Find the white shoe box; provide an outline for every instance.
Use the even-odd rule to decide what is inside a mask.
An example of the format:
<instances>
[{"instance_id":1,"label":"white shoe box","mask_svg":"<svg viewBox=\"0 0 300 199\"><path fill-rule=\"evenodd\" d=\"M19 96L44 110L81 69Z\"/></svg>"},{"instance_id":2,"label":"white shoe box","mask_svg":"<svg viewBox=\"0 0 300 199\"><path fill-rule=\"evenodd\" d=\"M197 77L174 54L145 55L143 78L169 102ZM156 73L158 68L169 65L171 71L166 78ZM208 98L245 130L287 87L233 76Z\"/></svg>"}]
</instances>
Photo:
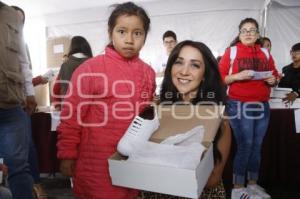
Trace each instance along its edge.
<instances>
[{"instance_id":1,"label":"white shoe box","mask_svg":"<svg viewBox=\"0 0 300 199\"><path fill-rule=\"evenodd\" d=\"M271 98L269 101L270 107L272 109L296 109L300 108L300 99L298 98L292 103L294 104L287 103L287 104L282 101L282 99L275 98Z\"/></svg>"},{"instance_id":2,"label":"white shoe box","mask_svg":"<svg viewBox=\"0 0 300 199\"><path fill-rule=\"evenodd\" d=\"M109 159L109 170L113 185L167 194L178 196L193 198L198 198L201 194L214 167L213 150L213 141L221 122L224 109L224 106L180 106L158 106L158 114L160 121L160 128L151 136L151 141L159 142L172 135L174 135L191 129L198 125L203 125L205 130L204 137L202 143L207 149L196 169L192 170L176 168L164 166L153 165L126 161L125 157L120 156L118 153L113 154Z\"/></svg>"},{"instance_id":3,"label":"white shoe box","mask_svg":"<svg viewBox=\"0 0 300 199\"><path fill-rule=\"evenodd\" d=\"M290 88L286 88L274 87L276 88L272 88L271 91L270 97L273 98L281 98L279 99L285 98L288 93L292 92L292 89Z\"/></svg>"}]
</instances>

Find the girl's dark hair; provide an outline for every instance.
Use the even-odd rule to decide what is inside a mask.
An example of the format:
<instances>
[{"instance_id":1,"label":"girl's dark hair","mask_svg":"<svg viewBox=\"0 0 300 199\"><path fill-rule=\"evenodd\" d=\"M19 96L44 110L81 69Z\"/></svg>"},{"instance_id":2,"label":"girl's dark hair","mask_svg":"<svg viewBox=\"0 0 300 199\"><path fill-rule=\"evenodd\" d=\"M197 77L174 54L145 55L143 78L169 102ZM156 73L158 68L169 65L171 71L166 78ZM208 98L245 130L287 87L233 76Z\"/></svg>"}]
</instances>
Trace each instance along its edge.
<instances>
[{"instance_id":1,"label":"girl's dark hair","mask_svg":"<svg viewBox=\"0 0 300 199\"><path fill-rule=\"evenodd\" d=\"M132 16L138 16L142 20L144 29L145 31L146 37L150 27L150 19L147 14L145 10L141 7L138 6L132 2L128 2L121 4L117 4L113 5L114 9L111 14L108 20L108 30L110 37L112 34L113 28L115 27L116 23L118 17L123 15Z\"/></svg>"},{"instance_id":2,"label":"girl's dark hair","mask_svg":"<svg viewBox=\"0 0 300 199\"><path fill-rule=\"evenodd\" d=\"M262 45L264 41L268 41L271 45L271 40L267 37L261 37L261 39Z\"/></svg>"},{"instance_id":3,"label":"girl's dark hair","mask_svg":"<svg viewBox=\"0 0 300 199\"><path fill-rule=\"evenodd\" d=\"M244 19L240 22L239 27L238 25L239 31L240 31L242 27L245 23L250 23L254 24L258 31L259 31L259 27L258 23L255 19L251 18L246 18ZM234 46L239 42L240 42L239 36L240 35L236 36L234 40L230 43L230 46ZM255 43L261 45L262 45L261 40L259 39L257 39Z\"/></svg>"},{"instance_id":4,"label":"girl's dark hair","mask_svg":"<svg viewBox=\"0 0 300 199\"><path fill-rule=\"evenodd\" d=\"M176 32L174 32L170 30L166 31L163 35L162 40L165 41L163 40L167 37L171 37L176 41L177 41L177 37L175 33Z\"/></svg>"},{"instance_id":5,"label":"girl's dark hair","mask_svg":"<svg viewBox=\"0 0 300 199\"><path fill-rule=\"evenodd\" d=\"M160 102L172 102L170 103L178 102L183 100L177 89L173 83L172 78L171 71L174 63L178 57L180 52L182 48L186 46L190 46L199 50L202 55L204 62L205 66L204 81L199 85L197 96L192 101L193 104L197 104L199 102L213 102L219 104L224 104L225 100L225 88L220 75L217 61L212 53L208 47L204 43L188 40L178 43L172 51L169 57L166 68L164 78L161 89L160 94ZM222 133L220 127L215 138L213 147L214 157L214 162L216 163L222 160L222 156L217 146L217 144ZM214 97L209 97L209 92L214 93ZM171 98L166 97L170 96Z\"/></svg>"},{"instance_id":6,"label":"girl's dark hair","mask_svg":"<svg viewBox=\"0 0 300 199\"><path fill-rule=\"evenodd\" d=\"M25 24L25 14L24 10L17 6L10 6L13 8L17 11L20 11L23 15L23 24Z\"/></svg>"},{"instance_id":7,"label":"girl's dark hair","mask_svg":"<svg viewBox=\"0 0 300 199\"><path fill-rule=\"evenodd\" d=\"M177 44L170 54L169 58L167 62L166 68L162 85L160 93L160 102L170 102L172 103L183 100L179 92L173 83L172 78L171 71L175 61L176 61L182 48L186 46L190 46L197 49L202 55L204 62L205 67L204 80L200 84L198 90L197 95L191 102L196 105L199 102L213 102L219 104L224 104L225 98L225 91L223 82L222 82L218 67L218 64L216 59L208 47L203 43L189 40L185 40Z\"/></svg>"},{"instance_id":8,"label":"girl's dark hair","mask_svg":"<svg viewBox=\"0 0 300 199\"><path fill-rule=\"evenodd\" d=\"M80 36L74 36L71 40L70 49L69 47L68 57L72 55L73 54L78 53L82 53L88 57L93 57L92 51L90 46L88 42L84 37Z\"/></svg>"}]
</instances>

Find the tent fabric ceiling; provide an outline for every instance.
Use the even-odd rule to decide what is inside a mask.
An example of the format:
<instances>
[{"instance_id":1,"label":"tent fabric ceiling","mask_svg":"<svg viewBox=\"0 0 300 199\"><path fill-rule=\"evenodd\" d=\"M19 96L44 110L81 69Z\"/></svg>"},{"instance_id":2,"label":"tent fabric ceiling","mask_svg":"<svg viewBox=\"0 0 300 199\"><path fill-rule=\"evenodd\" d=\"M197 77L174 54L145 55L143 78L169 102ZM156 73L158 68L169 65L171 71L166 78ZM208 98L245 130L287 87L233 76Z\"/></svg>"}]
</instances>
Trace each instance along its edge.
<instances>
[{"instance_id":1,"label":"tent fabric ceiling","mask_svg":"<svg viewBox=\"0 0 300 199\"><path fill-rule=\"evenodd\" d=\"M266 35L271 39L272 43L272 54L276 62L277 68L279 69L291 62L290 56L289 52L292 45L300 42L300 2L299 0L297 6L293 5L292 7L289 1L285 0L285 5L280 2L284 0L277 0L270 4L267 21L268 21L266 28Z\"/></svg>"},{"instance_id":2,"label":"tent fabric ceiling","mask_svg":"<svg viewBox=\"0 0 300 199\"><path fill-rule=\"evenodd\" d=\"M272 54L277 64L279 70L285 64L290 63L289 53L289 49L292 44L299 42L300 24L299 18L300 8L300 0L213 0L209 1L203 0L133 0L138 4L143 6L149 14L151 18L151 28L144 48L141 53L141 57L145 59L149 63L163 51L161 37L164 32L169 29L173 30L177 33L179 41L187 39L191 39L201 41L207 44L216 55L221 55L230 42L238 33L238 25L241 19L247 17L251 17L256 19L262 24L266 3L268 8L265 34L272 39L273 47ZM84 2L77 0L3 0L6 4L21 6L29 17L26 23L25 29L34 29L32 24L36 25L36 21L42 21L46 36L53 37L67 35L71 36L80 35L86 37L91 44L95 55L101 53L105 45L108 43L106 22L110 11L108 6L114 3L120 3L128 0L89 0ZM37 44L37 38L41 37L41 32L36 31L32 31L30 36L32 41L28 41L30 47ZM32 57L42 57L40 47L35 50L31 50ZM40 61L36 61L36 65L43 65Z\"/></svg>"},{"instance_id":3,"label":"tent fabric ceiling","mask_svg":"<svg viewBox=\"0 0 300 199\"><path fill-rule=\"evenodd\" d=\"M66 12L66 11L79 10L88 8L99 7L103 7L116 3L120 3L128 1L129 0L89 0L85 1L79 0L3 0L6 4L11 5L16 5L24 9L28 16L41 16L50 14ZM149 1L154 1L152 0L134 0L137 2L144 1L142 2Z\"/></svg>"},{"instance_id":4,"label":"tent fabric ceiling","mask_svg":"<svg viewBox=\"0 0 300 199\"><path fill-rule=\"evenodd\" d=\"M210 1L202 0L180 0L182 1L174 0L132 0L139 4L143 4L149 2L157 2L155 9L149 12L151 14L157 14L161 12L175 13L184 11L188 9L191 12L195 11L200 12L215 10L242 9L250 10L254 10L261 9L263 5L265 0L214 0ZM2 0L9 5L16 5L24 9L27 15L31 17L34 16L44 16L54 14L63 13L71 11L77 11L86 9L91 8L102 8L117 3L121 3L129 0L89 0L84 2L81 0Z\"/></svg>"},{"instance_id":5,"label":"tent fabric ceiling","mask_svg":"<svg viewBox=\"0 0 300 199\"><path fill-rule=\"evenodd\" d=\"M138 3L145 8L151 17L151 29L146 44L140 55L150 64L159 54L163 53L163 48L161 40L161 36L166 30L171 29L177 33L179 40L192 39L205 42L213 50L216 55L220 55L228 45L238 32L238 24L243 17L252 17L260 21L260 16L265 2L261 0L254 0L250 1L246 0L215 0L211 1L201 0L163 0L158 1L145 1ZM74 11L63 13L53 14L45 16L45 20L48 26L47 36L52 37L62 36L67 33L74 35L78 34L87 37L93 45L93 49L96 54L102 51L105 45L108 43L106 22L109 12L108 7L102 8L92 8L81 10L80 12ZM160 50L152 50L154 49L162 49Z\"/></svg>"},{"instance_id":6,"label":"tent fabric ceiling","mask_svg":"<svg viewBox=\"0 0 300 199\"><path fill-rule=\"evenodd\" d=\"M276 2L282 5L283 6L292 7L296 6L300 6L300 1L298 0L273 0L271 1Z\"/></svg>"}]
</instances>

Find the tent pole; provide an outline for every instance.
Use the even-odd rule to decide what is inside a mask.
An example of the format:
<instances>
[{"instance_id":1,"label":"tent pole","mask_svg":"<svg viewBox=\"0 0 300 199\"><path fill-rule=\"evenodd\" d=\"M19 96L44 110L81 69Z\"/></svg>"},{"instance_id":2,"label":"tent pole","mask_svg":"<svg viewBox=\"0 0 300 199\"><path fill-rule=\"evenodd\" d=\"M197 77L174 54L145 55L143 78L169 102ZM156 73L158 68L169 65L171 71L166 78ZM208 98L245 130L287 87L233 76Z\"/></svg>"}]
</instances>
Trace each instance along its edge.
<instances>
[{"instance_id":1,"label":"tent pole","mask_svg":"<svg viewBox=\"0 0 300 199\"><path fill-rule=\"evenodd\" d=\"M264 9L262 15L263 13L262 19L263 17L262 24L263 24L262 31L261 35L264 36L266 36L266 30L267 22L268 8L271 3L272 0L265 0Z\"/></svg>"}]
</instances>

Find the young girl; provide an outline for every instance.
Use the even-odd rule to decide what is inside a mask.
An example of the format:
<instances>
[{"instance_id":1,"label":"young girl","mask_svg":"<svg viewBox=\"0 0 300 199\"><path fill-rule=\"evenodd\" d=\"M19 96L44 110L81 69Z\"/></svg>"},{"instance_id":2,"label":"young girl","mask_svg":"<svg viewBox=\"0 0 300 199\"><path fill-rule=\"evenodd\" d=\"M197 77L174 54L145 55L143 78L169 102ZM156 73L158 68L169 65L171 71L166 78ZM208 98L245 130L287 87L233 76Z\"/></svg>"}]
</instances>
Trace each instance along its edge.
<instances>
[{"instance_id":1,"label":"young girl","mask_svg":"<svg viewBox=\"0 0 300 199\"><path fill-rule=\"evenodd\" d=\"M66 175L72 176L74 181L74 192L77 197L83 199L107 199L111 198L118 199L131 199L136 197L138 193L136 190L113 186L111 180L108 169L108 159L116 150L117 143L123 135L135 115L139 113L153 97L155 89L155 74L151 67L139 59L138 55L145 42L150 23L150 20L143 8L137 6L130 2L116 5L108 21L108 30L111 43L105 48L105 54L90 59L85 62L78 68L74 72L66 95L64 104L61 115L61 123L58 128L58 156L61 160L61 172Z\"/></svg>"},{"instance_id":2,"label":"young girl","mask_svg":"<svg viewBox=\"0 0 300 199\"><path fill-rule=\"evenodd\" d=\"M256 184L258 179L259 173L261 154L261 147L268 125L270 113L268 101L270 93L270 87L276 85L276 78L279 74L275 68L273 59L270 54L262 51L259 41L259 31L258 23L253 18L247 18L242 20L239 26L239 34L232 44L236 47L236 59L230 60L230 52L232 48L228 48L220 61L219 66L222 78L229 88L228 93L229 99L227 103L226 111L229 117L231 126L233 130L237 145L237 149L234 160L233 171L233 182L234 186L232 192L232 199L239 198L248 198L252 195L258 195L263 198L271 198L261 187ZM257 72L268 71L273 71L269 77L262 79L253 79L253 71ZM247 179L247 190L244 186L246 177Z\"/></svg>"},{"instance_id":3,"label":"young girl","mask_svg":"<svg viewBox=\"0 0 300 199\"><path fill-rule=\"evenodd\" d=\"M171 53L168 60L166 68L163 82L160 94L160 103L170 103L180 102L196 104L206 102L209 104L213 103L217 105L224 103L225 99L224 87L218 69L218 63L208 47L204 43L187 40L178 44ZM215 165L212 173L208 180L206 187L203 191L201 197L203 199L225 199L225 190L222 181L223 170L229 154L231 143L231 134L229 122L224 119L214 141L214 159ZM165 198L180 198L167 195L146 192L142 192L140 198L148 199Z\"/></svg>"}]
</instances>

